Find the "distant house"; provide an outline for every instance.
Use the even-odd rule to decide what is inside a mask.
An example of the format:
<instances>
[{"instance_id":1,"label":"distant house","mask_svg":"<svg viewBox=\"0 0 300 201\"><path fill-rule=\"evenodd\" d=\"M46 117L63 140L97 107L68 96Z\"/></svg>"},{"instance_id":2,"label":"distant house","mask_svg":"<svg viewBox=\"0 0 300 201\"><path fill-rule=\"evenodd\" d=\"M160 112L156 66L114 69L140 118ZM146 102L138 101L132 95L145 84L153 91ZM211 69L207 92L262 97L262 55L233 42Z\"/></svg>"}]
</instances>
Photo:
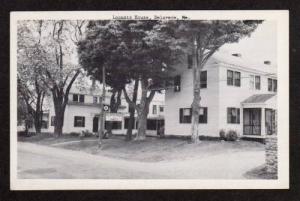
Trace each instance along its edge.
<instances>
[{"instance_id":1,"label":"distant house","mask_svg":"<svg viewBox=\"0 0 300 201\"><path fill-rule=\"evenodd\" d=\"M256 63L245 60L241 54L228 54L217 52L211 57L201 73L201 105L199 121L199 129L200 135L218 137L221 129L227 131L232 129L238 132L241 136L248 137L262 138L266 135L274 134L276 127L276 121L275 119L276 109L277 77L276 68L270 61L263 61ZM174 67L176 70L174 74L174 87L167 89L165 97L165 135L191 135L191 105L193 98L193 75L191 55L182 56L182 62Z\"/></svg>"},{"instance_id":2,"label":"distant house","mask_svg":"<svg viewBox=\"0 0 300 201\"><path fill-rule=\"evenodd\" d=\"M100 106L99 102L101 95L101 90L92 91L83 89L80 90L73 86L69 95L69 101L66 107L64 119L63 133L67 134L73 132L79 132L87 130L94 133L98 132L100 124L99 116L100 112ZM107 107L105 127L107 127L107 122L111 121L112 123L113 134L125 134L128 127L129 115L129 107L122 94L121 104L117 113L111 113L109 108L111 92L107 91L105 101L104 103ZM164 124L164 94L156 93L153 100L150 105L147 123L147 134L156 135L160 129ZM54 124L55 114L52 99L50 98L47 100L49 109L44 111L42 126L42 132L54 132ZM133 132L136 132L138 119L136 117ZM30 131L34 132L34 127L31 125ZM138 98L137 102L139 102Z\"/></svg>"}]
</instances>

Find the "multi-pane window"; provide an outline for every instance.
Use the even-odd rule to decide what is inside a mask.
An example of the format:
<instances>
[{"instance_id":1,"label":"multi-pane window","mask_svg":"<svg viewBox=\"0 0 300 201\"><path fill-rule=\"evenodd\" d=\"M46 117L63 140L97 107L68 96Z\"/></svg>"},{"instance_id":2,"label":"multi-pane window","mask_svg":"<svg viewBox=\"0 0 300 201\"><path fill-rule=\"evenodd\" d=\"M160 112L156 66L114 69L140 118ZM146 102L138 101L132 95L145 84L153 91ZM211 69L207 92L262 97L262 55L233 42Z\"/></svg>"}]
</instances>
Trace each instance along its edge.
<instances>
[{"instance_id":1,"label":"multi-pane window","mask_svg":"<svg viewBox=\"0 0 300 201\"><path fill-rule=\"evenodd\" d=\"M98 102L98 98L99 97L95 96L93 98L93 103L97 104L96 103Z\"/></svg>"},{"instance_id":2,"label":"multi-pane window","mask_svg":"<svg viewBox=\"0 0 300 201\"><path fill-rule=\"evenodd\" d=\"M192 109L190 108L180 108L180 123L191 123L192 119ZM201 107L199 113L199 123L207 123L207 107Z\"/></svg>"},{"instance_id":3,"label":"multi-pane window","mask_svg":"<svg viewBox=\"0 0 300 201\"><path fill-rule=\"evenodd\" d=\"M254 75L250 75L250 79L249 77L250 80L249 81L250 89L254 89L255 78Z\"/></svg>"},{"instance_id":4,"label":"multi-pane window","mask_svg":"<svg viewBox=\"0 0 300 201\"><path fill-rule=\"evenodd\" d=\"M78 94L73 94L73 100L74 102L78 102Z\"/></svg>"},{"instance_id":5,"label":"multi-pane window","mask_svg":"<svg viewBox=\"0 0 300 201\"><path fill-rule=\"evenodd\" d=\"M178 122L183 123L191 123L192 112L191 108L180 108L180 118L179 120L181 120Z\"/></svg>"},{"instance_id":6,"label":"multi-pane window","mask_svg":"<svg viewBox=\"0 0 300 201\"><path fill-rule=\"evenodd\" d=\"M147 130L157 130L157 120L153 119L147 119Z\"/></svg>"},{"instance_id":7,"label":"multi-pane window","mask_svg":"<svg viewBox=\"0 0 300 201\"><path fill-rule=\"evenodd\" d=\"M199 123L207 123L207 107L201 107L199 113Z\"/></svg>"},{"instance_id":8,"label":"multi-pane window","mask_svg":"<svg viewBox=\"0 0 300 201\"><path fill-rule=\"evenodd\" d=\"M164 106L160 106L159 109L160 107L160 112L164 112Z\"/></svg>"},{"instance_id":9,"label":"multi-pane window","mask_svg":"<svg viewBox=\"0 0 300 201\"><path fill-rule=\"evenodd\" d=\"M128 127L129 123L129 117L125 117L124 120L124 128L127 129L128 129L129 125ZM137 122L135 118L133 121L133 129L136 129L137 127L137 123L134 122Z\"/></svg>"},{"instance_id":10,"label":"multi-pane window","mask_svg":"<svg viewBox=\"0 0 300 201\"><path fill-rule=\"evenodd\" d=\"M51 126L54 126L55 124L55 116L51 116Z\"/></svg>"},{"instance_id":11,"label":"multi-pane window","mask_svg":"<svg viewBox=\"0 0 300 201\"><path fill-rule=\"evenodd\" d=\"M175 76L174 81L174 92L179 92L181 88L181 77L182 76L179 75Z\"/></svg>"},{"instance_id":12,"label":"multi-pane window","mask_svg":"<svg viewBox=\"0 0 300 201\"><path fill-rule=\"evenodd\" d=\"M240 87L241 85L241 73L240 72L236 72L235 70L234 75L234 85Z\"/></svg>"},{"instance_id":13,"label":"multi-pane window","mask_svg":"<svg viewBox=\"0 0 300 201\"><path fill-rule=\"evenodd\" d=\"M83 116L74 116L74 127L85 127L85 117Z\"/></svg>"},{"instance_id":14,"label":"multi-pane window","mask_svg":"<svg viewBox=\"0 0 300 201\"><path fill-rule=\"evenodd\" d=\"M157 105L153 105L152 110L152 114L157 114Z\"/></svg>"},{"instance_id":15,"label":"multi-pane window","mask_svg":"<svg viewBox=\"0 0 300 201\"><path fill-rule=\"evenodd\" d=\"M188 55L187 57L187 61L188 69L191 69L193 64L193 59L192 55Z\"/></svg>"},{"instance_id":16,"label":"multi-pane window","mask_svg":"<svg viewBox=\"0 0 300 201\"><path fill-rule=\"evenodd\" d=\"M84 103L84 95L73 94L73 102L79 102Z\"/></svg>"},{"instance_id":17,"label":"multi-pane window","mask_svg":"<svg viewBox=\"0 0 300 201\"><path fill-rule=\"evenodd\" d=\"M207 71L202 71L200 75L200 87L203 88L207 88Z\"/></svg>"},{"instance_id":18,"label":"multi-pane window","mask_svg":"<svg viewBox=\"0 0 300 201\"><path fill-rule=\"evenodd\" d=\"M236 86L240 87L241 85L241 73L236 71L227 70L227 85L232 86Z\"/></svg>"},{"instance_id":19,"label":"multi-pane window","mask_svg":"<svg viewBox=\"0 0 300 201\"><path fill-rule=\"evenodd\" d=\"M277 80L275 79L268 78L268 91L278 92L277 91Z\"/></svg>"},{"instance_id":20,"label":"multi-pane window","mask_svg":"<svg viewBox=\"0 0 300 201\"><path fill-rule=\"evenodd\" d=\"M255 76L255 89L260 90L260 85L261 85L260 81L261 83L260 79L260 76Z\"/></svg>"},{"instance_id":21,"label":"multi-pane window","mask_svg":"<svg viewBox=\"0 0 300 201\"><path fill-rule=\"evenodd\" d=\"M108 127L108 123L111 123L112 129L117 130L122 129L122 121L105 121L105 129L109 128Z\"/></svg>"},{"instance_id":22,"label":"multi-pane window","mask_svg":"<svg viewBox=\"0 0 300 201\"><path fill-rule=\"evenodd\" d=\"M238 108L233 108L229 107L231 108L227 108L227 123L238 124L240 123L240 109Z\"/></svg>"},{"instance_id":23,"label":"multi-pane window","mask_svg":"<svg viewBox=\"0 0 300 201\"><path fill-rule=\"evenodd\" d=\"M79 102L84 103L84 95L80 95L79 98Z\"/></svg>"},{"instance_id":24,"label":"multi-pane window","mask_svg":"<svg viewBox=\"0 0 300 201\"><path fill-rule=\"evenodd\" d=\"M229 70L227 70L227 85L228 85L232 86L233 84L233 71Z\"/></svg>"}]
</instances>

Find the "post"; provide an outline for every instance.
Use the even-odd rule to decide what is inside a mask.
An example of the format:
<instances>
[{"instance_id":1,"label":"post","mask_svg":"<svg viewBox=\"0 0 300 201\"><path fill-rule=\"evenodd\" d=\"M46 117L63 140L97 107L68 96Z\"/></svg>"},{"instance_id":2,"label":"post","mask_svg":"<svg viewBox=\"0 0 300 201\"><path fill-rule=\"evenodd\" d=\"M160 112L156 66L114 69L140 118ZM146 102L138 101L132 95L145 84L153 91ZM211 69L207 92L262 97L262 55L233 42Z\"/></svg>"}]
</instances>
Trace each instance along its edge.
<instances>
[{"instance_id":1,"label":"post","mask_svg":"<svg viewBox=\"0 0 300 201\"><path fill-rule=\"evenodd\" d=\"M100 148L102 144L102 138L104 135L105 119L105 115L104 106L106 90L106 82L105 77L106 79L105 72L105 66L103 66L102 71L102 94L100 104L101 111L100 114L100 129L98 133L99 135L98 147Z\"/></svg>"}]
</instances>

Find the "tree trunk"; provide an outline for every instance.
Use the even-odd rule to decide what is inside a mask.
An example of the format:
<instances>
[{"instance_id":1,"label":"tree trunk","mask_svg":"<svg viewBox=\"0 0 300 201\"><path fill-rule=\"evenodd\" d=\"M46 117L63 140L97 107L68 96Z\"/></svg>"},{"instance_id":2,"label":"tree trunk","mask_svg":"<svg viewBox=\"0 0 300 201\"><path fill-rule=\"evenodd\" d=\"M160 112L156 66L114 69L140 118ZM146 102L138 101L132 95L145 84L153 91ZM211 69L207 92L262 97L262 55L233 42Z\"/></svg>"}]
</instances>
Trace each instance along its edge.
<instances>
[{"instance_id":1,"label":"tree trunk","mask_svg":"<svg viewBox=\"0 0 300 201\"><path fill-rule=\"evenodd\" d=\"M192 117L191 136L191 141L192 143L196 143L199 142L199 121L200 103L201 98L200 95L200 80L201 66L198 66L199 59L198 58L198 54L197 47L195 44L193 55L193 101L191 106L192 108ZM200 58L200 61L202 61L202 58Z\"/></svg>"},{"instance_id":2,"label":"tree trunk","mask_svg":"<svg viewBox=\"0 0 300 201\"><path fill-rule=\"evenodd\" d=\"M131 139L132 141L132 131L134 127L135 121L135 109L130 103L129 106L129 111L130 115L129 118L128 127L126 135L126 140L130 141ZM138 78L136 81L135 79L134 88L132 100L133 103L136 104L137 96L139 82Z\"/></svg>"},{"instance_id":3,"label":"tree trunk","mask_svg":"<svg viewBox=\"0 0 300 201\"><path fill-rule=\"evenodd\" d=\"M61 108L58 112L55 112L55 123L54 132L57 137L58 137L62 136L63 132L64 118L65 109Z\"/></svg>"},{"instance_id":4,"label":"tree trunk","mask_svg":"<svg viewBox=\"0 0 300 201\"><path fill-rule=\"evenodd\" d=\"M122 90L120 89L113 89L113 90L110 101L110 112L113 113L117 113L118 110L120 105L121 105L121 98ZM107 125L107 133L109 135L104 137L110 137L112 134L112 125L113 125L111 121L109 121ZM117 98L116 96L117 93Z\"/></svg>"},{"instance_id":5,"label":"tree trunk","mask_svg":"<svg viewBox=\"0 0 300 201\"><path fill-rule=\"evenodd\" d=\"M146 111L144 111L148 109L144 108L146 109L144 110L140 110L138 113L138 132L136 137L135 140L145 140L146 136L147 126L147 118L148 112Z\"/></svg>"}]
</instances>

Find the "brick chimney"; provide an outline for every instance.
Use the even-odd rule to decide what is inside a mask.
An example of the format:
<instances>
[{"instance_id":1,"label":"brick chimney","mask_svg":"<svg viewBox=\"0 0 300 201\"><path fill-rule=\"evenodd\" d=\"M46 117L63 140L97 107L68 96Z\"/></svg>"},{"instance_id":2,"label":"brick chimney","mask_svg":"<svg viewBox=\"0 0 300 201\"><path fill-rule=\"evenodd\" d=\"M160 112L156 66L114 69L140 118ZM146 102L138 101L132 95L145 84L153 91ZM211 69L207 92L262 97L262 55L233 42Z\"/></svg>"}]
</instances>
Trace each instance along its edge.
<instances>
[{"instance_id":1,"label":"brick chimney","mask_svg":"<svg viewBox=\"0 0 300 201\"><path fill-rule=\"evenodd\" d=\"M263 64L267 65L271 65L271 61L267 60L263 62L265 63Z\"/></svg>"}]
</instances>

